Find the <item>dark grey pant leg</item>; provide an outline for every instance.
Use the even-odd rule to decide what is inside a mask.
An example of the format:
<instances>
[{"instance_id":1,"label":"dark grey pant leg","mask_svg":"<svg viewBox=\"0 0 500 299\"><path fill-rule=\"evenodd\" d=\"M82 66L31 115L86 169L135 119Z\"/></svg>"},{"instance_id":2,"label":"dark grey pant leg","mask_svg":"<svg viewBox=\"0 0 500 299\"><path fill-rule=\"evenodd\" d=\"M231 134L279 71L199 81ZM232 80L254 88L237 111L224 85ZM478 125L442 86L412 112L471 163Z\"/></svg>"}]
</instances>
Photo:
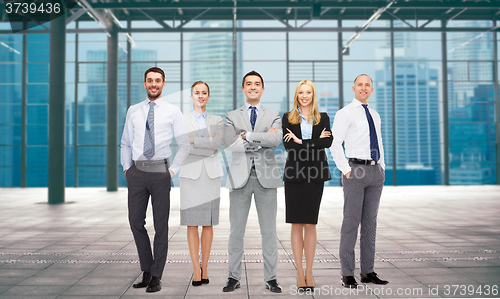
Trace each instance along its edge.
<instances>
[{"instance_id":1,"label":"dark grey pant leg","mask_svg":"<svg viewBox=\"0 0 500 299\"><path fill-rule=\"evenodd\" d=\"M154 276L161 277L165 266L168 248L168 224L170 205L170 176L168 171L158 172L148 172L140 170L134 165L128 170L126 175L129 194L128 195L129 221L137 248L142 271L150 272ZM145 225L146 212L150 194L153 208L153 220L155 229L154 248L154 257L149 237Z\"/></svg>"},{"instance_id":2,"label":"dark grey pant leg","mask_svg":"<svg viewBox=\"0 0 500 299\"><path fill-rule=\"evenodd\" d=\"M148 204L150 193L147 187L147 174L137 169L135 165L132 165L127 171L126 176L128 191L128 212L129 222L137 249L139 257L141 269L143 271L150 272L153 263L153 259L150 241L145 225L146 212Z\"/></svg>"},{"instance_id":3,"label":"dark grey pant leg","mask_svg":"<svg viewBox=\"0 0 500 299\"><path fill-rule=\"evenodd\" d=\"M341 233L339 253L341 264L341 276L353 276L355 267L355 247L359 225L361 223L361 228L360 245L361 273L366 274L372 272L374 267L375 246L377 217L381 194L385 177L383 169L378 165L373 166L369 165L350 164L352 168L352 172L349 179L343 176L344 206L344 215L341 229Z\"/></svg>"},{"instance_id":4,"label":"dark grey pant leg","mask_svg":"<svg viewBox=\"0 0 500 299\"><path fill-rule=\"evenodd\" d=\"M340 239L339 254L341 265L341 276L353 276L355 267L355 252L354 250L356 243L359 225L361 221L364 193L367 178L364 170L356 165L351 164L352 170L348 180L344 174L342 178L344 198L343 219Z\"/></svg>"},{"instance_id":5,"label":"dark grey pant leg","mask_svg":"<svg viewBox=\"0 0 500 299\"><path fill-rule=\"evenodd\" d=\"M371 180L370 184L365 189L363 205L363 211L361 220L360 239L360 269L362 274L366 274L374 272L375 246L376 236L377 218L381 195L385 178L384 170L378 165L375 166L366 166Z\"/></svg>"},{"instance_id":6,"label":"dark grey pant leg","mask_svg":"<svg viewBox=\"0 0 500 299\"><path fill-rule=\"evenodd\" d=\"M153 264L151 268L151 272L153 276L162 277L162 276L166 261L168 249L168 225L170 206L170 191L171 187L170 180L170 175L168 171L165 173L148 173L152 178L149 184L149 189L151 194L151 198L153 211L153 218L155 231L154 244L154 257Z\"/></svg>"}]
</instances>

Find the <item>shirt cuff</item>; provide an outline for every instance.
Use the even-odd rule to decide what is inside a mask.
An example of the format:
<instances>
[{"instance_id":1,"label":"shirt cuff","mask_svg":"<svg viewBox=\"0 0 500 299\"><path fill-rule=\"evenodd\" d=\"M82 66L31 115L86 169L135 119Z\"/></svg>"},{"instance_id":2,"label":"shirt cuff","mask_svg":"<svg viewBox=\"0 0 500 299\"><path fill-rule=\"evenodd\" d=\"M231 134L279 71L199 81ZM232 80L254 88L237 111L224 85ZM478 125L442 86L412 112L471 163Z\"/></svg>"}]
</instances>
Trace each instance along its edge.
<instances>
[{"instance_id":1,"label":"shirt cuff","mask_svg":"<svg viewBox=\"0 0 500 299\"><path fill-rule=\"evenodd\" d=\"M132 165L133 164L129 164L127 165L122 165L123 169L124 172L129 169Z\"/></svg>"},{"instance_id":2,"label":"shirt cuff","mask_svg":"<svg viewBox=\"0 0 500 299\"><path fill-rule=\"evenodd\" d=\"M174 175L178 173L176 172L178 172L180 168L176 166L172 165L169 169L170 170L174 173Z\"/></svg>"},{"instance_id":3,"label":"shirt cuff","mask_svg":"<svg viewBox=\"0 0 500 299\"><path fill-rule=\"evenodd\" d=\"M245 136L245 139L250 142L250 136L251 132L247 132Z\"/></svg>"}]
</instances>

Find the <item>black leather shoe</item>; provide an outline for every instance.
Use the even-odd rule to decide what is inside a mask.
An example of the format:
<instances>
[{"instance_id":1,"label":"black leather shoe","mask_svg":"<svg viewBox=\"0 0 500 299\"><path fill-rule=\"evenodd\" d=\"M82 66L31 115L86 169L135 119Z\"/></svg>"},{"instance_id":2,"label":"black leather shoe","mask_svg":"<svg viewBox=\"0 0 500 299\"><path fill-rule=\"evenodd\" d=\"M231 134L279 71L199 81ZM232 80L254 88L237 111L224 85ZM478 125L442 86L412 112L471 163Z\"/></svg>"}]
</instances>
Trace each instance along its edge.
<instances>
[{"instance_id":1,"label":"black leather shoe","mask_svg":"<svg viewBox=\"0 0 500 299\"><path fill-rule=\"evenodd\" d=\"M276 293L280 293L282 292L282 288L281 287L277 281L278 280L275 279L267 281L265 285L266 289L268 289L272 292Z\"/></svg>"},{"instance_id":2,"label":"black leather shoe","mask_svg":"<svg viewBox=\"0 0 500 299\"><path fill-rule=\"evenodd\" d=\"M354 277L355 276L342 276L341 278L341 282L344 287L349 288L357 288L358 285Z\"/></svg>"},{"instance_id":3,"label":"black leather shoe","mask_svg":"<svg viewBox=\"0 0 500 299\"><path fill-rule=\"evenodd\" d=\"M133 284L133 288L142 288L147 287L151 279L151 273L147 272L143 272L143 274L142 281L139 283Z\"/></svg>"},{"instance_id":4,"label":"black leather shoe","mask_svg":"<svg viewBox=\"0 0 500 299\"><path fill-rule=\"evenodd\" d=\"M231 292L238 288L240 288L240 282L237 280L232 278L228 278L228 280L224 286L223 288L223 292Z\"/></svg>"},{"instance_id":5,"label":"black leather shoe","mask_svg":"<svg viewBox=\"0 0 500 299\"><path fill-rule=\"evenodd\" d=\"M375 272L370 272L372 273L365 274L361 274L361 282L368 283L380 284L383 285L388 284L388 281L384 280L381 280Z\"/></svg>"},{"instance_id":6,"label":"black leather shoe","mask_svg":"<svg viewBox=\"0 0 500 299\"><path fill-rule=\"evenodd\" d=\"M152 276L151 280L146 290L146 292L157 292L161 290L161 280L159 277L153 276Z\"/></svg>"}]
</instances>

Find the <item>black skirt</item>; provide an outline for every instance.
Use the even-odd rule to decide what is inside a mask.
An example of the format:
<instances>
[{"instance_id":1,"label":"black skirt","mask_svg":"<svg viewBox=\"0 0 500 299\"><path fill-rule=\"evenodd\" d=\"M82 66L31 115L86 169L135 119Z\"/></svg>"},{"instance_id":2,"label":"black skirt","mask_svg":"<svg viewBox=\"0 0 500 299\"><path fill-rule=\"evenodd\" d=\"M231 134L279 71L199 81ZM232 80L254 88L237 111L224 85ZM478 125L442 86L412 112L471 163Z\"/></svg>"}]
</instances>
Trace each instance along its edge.
<instances>
[{"instance_id":1,"label":"black skirt","mask_svg":"<svg viewBox=\"0 0 500 299\"><path fill-rule=\"evenodd\" d=\"M286 209L286 223L317 224L320 205L324 187L324 182L316 183L318 182L309 182L306 181L302 182L285 182L284 185Z\"/></svg>"}]
</instances>

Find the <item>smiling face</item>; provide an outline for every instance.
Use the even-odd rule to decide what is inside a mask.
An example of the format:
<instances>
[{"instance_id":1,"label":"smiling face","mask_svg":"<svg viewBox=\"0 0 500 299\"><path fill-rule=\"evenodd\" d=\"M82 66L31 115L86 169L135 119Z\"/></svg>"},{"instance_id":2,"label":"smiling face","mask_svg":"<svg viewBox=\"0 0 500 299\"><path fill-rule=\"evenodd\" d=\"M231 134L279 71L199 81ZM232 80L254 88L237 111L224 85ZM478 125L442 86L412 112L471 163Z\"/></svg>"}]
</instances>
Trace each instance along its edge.
<instances>
[{"instance_id":1,"label":"smiling face","mask_svg":"<svg viewBox=\"0 0 500 299\"><path fill-rule=\"evenodd\" d=\"M146 79L144 83L144 87L146 88L148 98L152 101L153 101L161 97L162 90L165 86L165 83L161 74L159 73L154 72L150 72L146 74Z\"/></svg>"},{"instance_id":2,"label":"smiling face","mask_svg":"<svg viewBox=\"0 0 500 299\"><path fill-rule=\"evenodd\" d=\"M260 98L264 92L264 88L262 84L262 80L258 76L254 75L250 75L245 78L243 85L242 91L246 98L246 101L250 104L254 106L260 103Z\"/></svg>"},{"instance_id":3,"label":"smiling face","mask_svg":"<svg viewBox=\"0 0 500 299\"><path fill-rule=\"evenodd\" d=\"M355 98L364 104L367 104L368 100L368 99L371 95L373 91L373 89L370 77L366 75L361 75L363 76L359 76L355 82L355 84L352 88L352 89L355 94Z\"/></svg>"},{"instance_id":4,"label":"smiling face","mask_svg":"<svg viewBox=\"0 0 500 299\"><path fill-rule=\"evenodd\" d=\"M305 108L309 106L310 106L313 101L314 96L314 92L312 87L306 84L302 84L299 89L296 98L301 109L301 111Z\"/></svg>"},{"instance_id":5,"label":"smiling face","mask_svg":"<svg viewBox=\"0 0 500 299\"><path fill-rule=\"evenodd\" d=\"M191 98L193 102L194 107L197 107L202 109L203 110L207 109L206 108L207 103L210 97L208 88L205 84L201 83L199 84L198 84L192 88Z\"/></svg>"}]
</instances>

